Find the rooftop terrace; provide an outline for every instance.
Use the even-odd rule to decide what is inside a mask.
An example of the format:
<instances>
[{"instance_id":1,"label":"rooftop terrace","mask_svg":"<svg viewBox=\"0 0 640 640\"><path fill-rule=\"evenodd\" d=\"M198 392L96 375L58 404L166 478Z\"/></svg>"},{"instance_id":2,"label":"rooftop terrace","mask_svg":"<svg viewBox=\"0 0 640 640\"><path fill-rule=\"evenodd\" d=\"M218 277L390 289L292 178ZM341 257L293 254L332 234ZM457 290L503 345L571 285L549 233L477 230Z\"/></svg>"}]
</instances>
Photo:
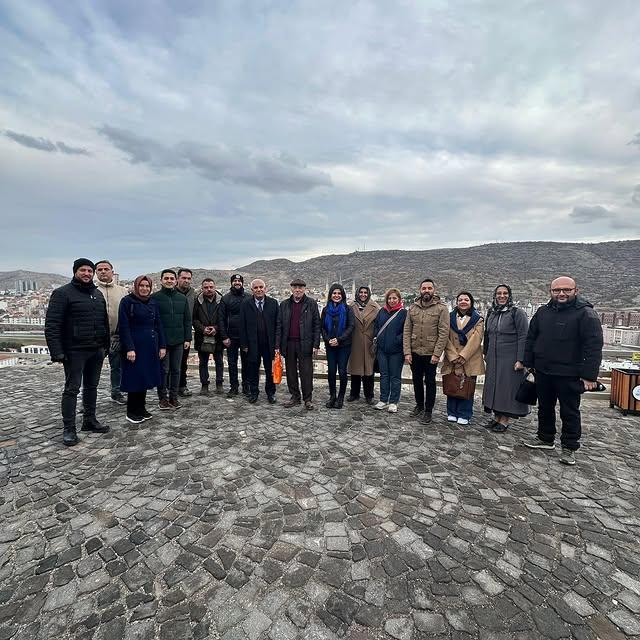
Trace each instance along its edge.
<instances>
[{"instance_id":1,"label":"rooftop terrace","mask_svg":"<svg viewBox=\"0 0 640 640\"><path fill-rule=\"evenodd\" d=\"M615 640L640 635L640 419L622 415L602 401L585 402L583 445L575 468L560 466L557 452L535 452L518 445L534 428L534 418L523 419L500 436L483 429L481 412L469 427L450 426L441 412L429 427L408 418L412 403L407 391L395 417L355 402L341 411L292 409L225 398L217 395L187 398L182 409L135 427L125 422L123 408L109 402L105 375L97 411L113 429L106 435L85 434L76 448L62 447L59 411L62 369L41 364L0 369L0 611L0 638L128 640L222 638L226 640L331 640L335 638L417 640L432 638L507 640L562 638ZM319 404L326 394L323 382L316 395Z\"/></svg>"}]
</instances>

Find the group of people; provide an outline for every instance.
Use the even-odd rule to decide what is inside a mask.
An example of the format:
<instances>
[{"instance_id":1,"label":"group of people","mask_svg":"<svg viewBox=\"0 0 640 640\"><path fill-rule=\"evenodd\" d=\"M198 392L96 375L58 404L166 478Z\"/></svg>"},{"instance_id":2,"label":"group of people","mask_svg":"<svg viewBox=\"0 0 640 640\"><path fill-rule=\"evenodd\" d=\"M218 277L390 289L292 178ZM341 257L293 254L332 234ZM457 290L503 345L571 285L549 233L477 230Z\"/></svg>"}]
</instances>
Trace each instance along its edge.
<instances>
[{"instance_id":1,"label":"group of people","mask_svg":"<svg viewBox=\"0 0 640 640\"><path fill-rule=\"evenodd\" d=\"M306 294L306 281L296 277L290 284L292 295L281 303L269 296L263 279L253 279L247 292L242 274L232 274L228 293L220 294L213 279L204 278L199 293L192 286L191 269L162 270L157 293L149 276L138 275L130 292L115 282L112 262L81 259L74 261L72 282L53 291L47 312L45 334L52 361L64 364L65 382L62 401L63 443L69 447L77 444L76 403L81 384L84 408L82 430L104 433L110 429L96 419L97 387L105 354L110 360L112 398L115 402L127 405L127 421L138 424L151 418L146 402L147 390L157 388L159 410L168 411L180 408L180 398L192 395L187 384L187 366L192 340L199 359L200 394L210 394L209 360L213 355L216 392L223 392L224 350L227 354L230 399L242 392L251 404L259 401L261 366L267 402L277 403L272 364L283 357L290 397L282 406L289 408L299 405L313 411L313 360L323 339L326 352L329 393L326 408L339 409L361 397L376 409L398 413L404 364L410 365L415 402L411 415L429 425L436 401L436 373L439 364L443 376L450 374L473 381L485 373L482 401L485 411L493 416L485 426L498 433L506 431L511 420L527 415L531 407L515 398L526 371L535 372L538 404L538 436L525 443L532 448L553 449L555 438L555 407L559 400L562 423L562 461L573 465L580 440L580 393L596 386L602 351L602 328L591 304L579 296L574 280L563 276L551 282L549 303L538 310L529 325L525 312L514 305L511 289L504 283L495 288L492 306L484 319L476 309L472 293L460 291L451 312L437 294L433 279L422 280L416 301L405 310L400 290L393 288L386 291L382 308L372 299L370 287L362 286L349 304L343 285L333 283L321 313L317 302ZM473 414L473 397L447 396L447 421L467 426ZM374 370L380 372L379 397L375 401Z\"/></svg>"}]
</instances>

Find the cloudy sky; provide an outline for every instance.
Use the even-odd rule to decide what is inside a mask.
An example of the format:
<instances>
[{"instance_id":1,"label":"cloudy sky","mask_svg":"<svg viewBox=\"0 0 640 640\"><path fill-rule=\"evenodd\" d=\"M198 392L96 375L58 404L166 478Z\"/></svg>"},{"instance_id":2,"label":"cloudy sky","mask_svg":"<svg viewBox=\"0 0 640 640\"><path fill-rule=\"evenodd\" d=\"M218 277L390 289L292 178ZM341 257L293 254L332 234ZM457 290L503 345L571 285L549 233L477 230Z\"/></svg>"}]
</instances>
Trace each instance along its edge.
<instances>
[{"instance_id":1,"label":"cloudy sky","mask_svg":"<svg viewBox=\"0 0 640 640\"><path fill-rule=\"evenodd\" d=\"M0 206L2 211L1 270L28 268L66 273L74 256L109 257L126 277L172 264L230 269L260 258L285 257L293 259L365 249L432 248L518 240L594 241L640 237L640 3L636 0L547 0L279 1L273 0L93 0L0 0Z\"/></svg>"}]
</instances>

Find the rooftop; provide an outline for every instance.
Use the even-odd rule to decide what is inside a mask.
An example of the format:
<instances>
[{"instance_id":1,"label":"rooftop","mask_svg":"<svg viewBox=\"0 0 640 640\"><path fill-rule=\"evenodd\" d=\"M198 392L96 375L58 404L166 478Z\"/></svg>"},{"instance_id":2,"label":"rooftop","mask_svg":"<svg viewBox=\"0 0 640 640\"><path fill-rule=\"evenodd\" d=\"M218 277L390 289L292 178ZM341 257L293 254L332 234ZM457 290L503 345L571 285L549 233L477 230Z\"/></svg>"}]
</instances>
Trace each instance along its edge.
<instances>
[{"instance_id":1,"label":"rooftop","mask_svg":"<svg viewBox=\"0 0 640 640\"><path fill-rule=\"evenodd\" d=\"M100 640L223 638L227 640L293 639L420 640L431 638L506 640L564 638L613 640L640 635L640 421L596 401L585 401L583 445L575 468L560 466L557 452L535 452L518 444L535 430L533 417L521 420L501 436L484 430L479 406L471 427L450 426L442 413L427 427L409 419L410 393L404 390L399 413L393 416L354 402L342 411L285 409L261 400L255 405L217 395L187 398L182 409L135 427L123 421L123 408L108 401L108 376L103 376L97 412L113 429L106 435L81 434L82 442L75 449L62 447L59 406L63 375L60 366L38 364L0 370L0 520L0 638L93 638ZM323 384L315 395L319 405L327 392Z\"/></svg>"}]
</instances>

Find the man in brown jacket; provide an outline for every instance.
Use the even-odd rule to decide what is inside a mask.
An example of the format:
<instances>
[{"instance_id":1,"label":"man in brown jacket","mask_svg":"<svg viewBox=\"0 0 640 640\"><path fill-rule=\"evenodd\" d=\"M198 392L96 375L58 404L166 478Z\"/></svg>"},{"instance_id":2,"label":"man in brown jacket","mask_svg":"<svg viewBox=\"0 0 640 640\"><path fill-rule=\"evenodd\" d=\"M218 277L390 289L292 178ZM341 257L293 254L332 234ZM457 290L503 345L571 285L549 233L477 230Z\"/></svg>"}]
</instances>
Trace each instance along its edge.
<instances>
[{"instance_id":1,"label":"man in brown jacket","mask_svg":"<svg viewBox=\"0 0 640 640\"><path fill-rule=\"evenodd\" d=\"M428 277L421 282L419 298L410 307L405 321L403 339L403 349L406 363L411 366L416 405L411 415L415 417L420 416L425 425L431 422L436 393L436 375L437 367L446 345L449 333L449 313L446 306L435 293L435 283Z\"/></svg>"}]
</instances>

